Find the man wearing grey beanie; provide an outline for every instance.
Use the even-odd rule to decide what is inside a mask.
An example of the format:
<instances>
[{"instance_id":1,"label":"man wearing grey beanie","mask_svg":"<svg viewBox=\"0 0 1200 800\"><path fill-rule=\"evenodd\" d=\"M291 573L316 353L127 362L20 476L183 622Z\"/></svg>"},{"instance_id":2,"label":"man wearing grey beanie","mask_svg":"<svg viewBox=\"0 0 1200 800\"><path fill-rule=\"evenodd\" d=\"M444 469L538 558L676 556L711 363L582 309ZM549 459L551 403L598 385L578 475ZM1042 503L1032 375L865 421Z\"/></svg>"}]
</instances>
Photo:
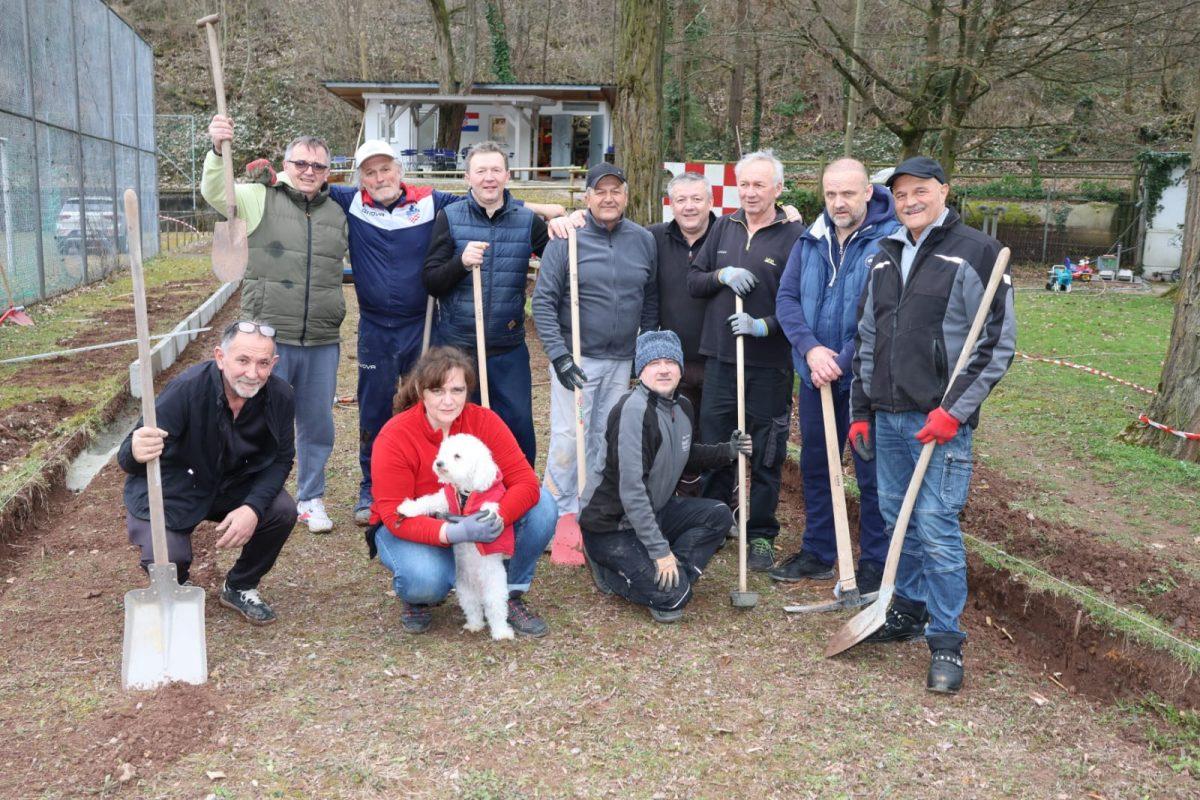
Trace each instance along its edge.
<instances>
[{"instance_id":1,"label":"man wearing grey beanie","mask_svg":"<svg viewBox=\"0 0 1200 800\"><path fill-rule=\"evenodd\" d=\"M648 331L637 338L634 365L640 382L609 412L603 457L588 477L579 518L587 560L596 586L603 594L615 594L648 608L653 619L661 623L678 622L693 593L693 586L724 539L733 521L728 505L713 499L675 497L674 489L684 468L698 471L728 464L740 453L751 455L751 437L735 430L728 442L708 445L693 444L693 407L677 390L682 375L683 355L679 338L673 331Z\"/></svg>"}]
</instances>

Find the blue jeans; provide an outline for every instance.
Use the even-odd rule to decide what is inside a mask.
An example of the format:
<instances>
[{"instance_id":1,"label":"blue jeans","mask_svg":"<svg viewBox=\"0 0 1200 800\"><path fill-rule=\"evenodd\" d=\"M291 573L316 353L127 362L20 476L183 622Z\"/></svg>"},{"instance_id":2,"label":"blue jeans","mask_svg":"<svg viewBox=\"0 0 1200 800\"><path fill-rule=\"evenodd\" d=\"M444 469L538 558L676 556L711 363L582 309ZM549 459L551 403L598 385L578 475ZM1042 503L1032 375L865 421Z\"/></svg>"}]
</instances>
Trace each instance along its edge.
<instances>
[{"instance_id":1,"label":"blue jeans","mask_svg":"<svg viewBox=\"0 0 1200 800\"><path fill-rule=\"evenodd\" d=\"M297 501L303 501L323 497L325 490L325 466L333 448L334 440L333 405L335 395L340 347L338 343L313 346L301 346L278 343L276 347L279 358L273 372L291 385L294 391L297 465Z\"/></svg>"},{"instance_id":2,"label":"blue jeans","mask_svg":"<svg viewBox=\"0 0 1200 800\"><path fill-rule=\"evenodd\" d=\"M380 560L393 574L393 586L396 595L405 602L415 604L430 604L440 602L456 584L453 548L424 544L398 538L381 525L374 536ZM537 504L516 522L514 528L515 540L514 555L506 562L509 594L526 592L530 587L538 560L553 536L558 514L554 498L543 488Z\"/></svg>"},{"instance_id":3,"label":"blue jeans","mask_svg":"<svg viewBox=\"0 0 1200 800\"><path fill-rule=\"evenodd\" d=\"M820 391L801 382L799 389L799 424L802 440L800 459L805 505L806 528L803 535L802 550L811 554L827 565L834 564L837 556L833 511ZM852 449L856 478L860 492L860 518L859 527L860 563L873 562L882 568L890 541L879 508L875 462L863 462ZM840 456L846 443L849 426L849 388L836 383L831 388L835 416L836 448Z\"/></svg>"},{"instance_id":4,"label":"blue jeans","mask_svg":"<svg viewBox=\"0 0 1200 800\"><path fill-rule=\"evenodd\" d=\"M524 341L514 348L486 357L490 407L501 418L512 433L527 460L531 466L535 464L537 451L532 408L532 385L529 349ZM480 394L477 390L471 399L477 403L481 402ZM472 349L466 351L473 359L477 359L476 352Z\"/></svg>"},{"instance_id":5,"label":"blue jeans","mask_svg":"<svg viewBox=\"0 0 1200 800\"><path fill-rule=\"evenodd\" d=\"M357 344L358 373L357 399L359 414L359 460L362 473L357 508L369 508L371 501L371 478L370 465L371 451L375 437L393 414L393 402L400 376L411 368L420 354L424 320L420 318L410 324L398 327L384 327L359 318Z\"/></svg>"},{"instance_id":6,"label":"blue jeans","mask_svg":"<svg viewBox=\"0 0 1200 800\"><path fill-rule=\"evenodd\" d=\"M972 429L963 425L952 440L935 448L916 501L903 545L897 577L896 595L918 607L924 605L930 616L925 638L955 644L965 639L958 623L967 598L967 575L965 550L958 518L966 503L972 470ZM916 412L895 413L877 412L872 432L875 445L880 508L890 536L899 513L907 486L923 447L913 436L925 423L927 414Z\"/></svg>"}]
</instances>

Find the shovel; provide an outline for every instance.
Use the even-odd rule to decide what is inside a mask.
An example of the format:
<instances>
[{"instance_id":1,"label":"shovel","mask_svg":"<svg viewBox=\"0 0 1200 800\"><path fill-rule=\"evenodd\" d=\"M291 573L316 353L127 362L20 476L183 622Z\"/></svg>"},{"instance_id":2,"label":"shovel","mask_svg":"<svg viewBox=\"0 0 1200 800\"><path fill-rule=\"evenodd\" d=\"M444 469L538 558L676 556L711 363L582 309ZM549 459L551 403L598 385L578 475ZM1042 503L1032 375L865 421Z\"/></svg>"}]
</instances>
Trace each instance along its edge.
<instances>
[{"instance_id":1,"label":"shovel","mask_svg":"<svg viewBox=\"0 0 1200 800\"><path fill-rule=\"evenodd\" d=\"M933 454L936 441L930 441L924 445L907 489L894 528L886 560L879 593L874 603L850 620L831 638L825 650L824 657L831 657L856 645L883 625L894 594L899 561L911 514ZM1012 251L1005 246L998 254L982 299L947 386L947 393L968 362L989 312L998 287L1003 278Z\"/></svg>"},{"instance_id":2,"label":"shovel","mask_svg":"<svg viewBox=\"0 0 1200 800\"><path fill-rule=\"evenodd\" d=\"M472 275L474 298L474 310L480 394L483 407L490 409L486 357L485 332L483 306L483 296L481 271L483 264L471 269Z\"/></svg>"},{"instance_id":3,"label":"shovel","mask_svg":"<svg viewBox=\"0 0 1200 800\"><path fill-rule=\"evenodd\" d=\"M834 589L835 600L829 603L785 606L785 613L811 613L832 611L863 606L875 599L878 593L861 594L857 587L849 534L840 448L834 446L839 440L836 433L836 419L833 404L831 387L828 383L820 387L827 463L830 480L839 572L839 580Z\"/></svg>"},{"instance_id":4,"label":"shovel","mask_svg":"<svg viewBox=\"0 0 1200 800\"><path fill-rule=\"evenodd\" d=\"M146 464L154 562L148 566L150 588L130 590L125 596L125 620L122 665L122 686L127 689L151 689L172 681L200 684L207 681L207 668L204 605L205 593L200 587L178 585L176 566L168 561L160 463L157 457ZM129 244L138 344L144 425L156 428L156 416L141 249L137 194L131 189L125 192L124 201L129 234Z\"/></svg>"},{"instance_id":5,"label":"shovel","mask_svg":"<svg viewBox=\"0 0 1200 800\"><path fill-rule=\"evenodd\" d=\"M739 451L738 456L738 564L739 572L738 589L731 591L731 603L733 607L746 609L755 607L759 599L758 593L747 591L747 526L749 503L746 489L747 479L747 457ZM736 377L737 423L739 431L746 432L745 407L744 343L742 336L735 336L736 368ZM743 299L735 293L735 313L739 314L743 313Z\"/></svg>"},{"instance_id":6,"label":"shovel","mask_svg":"<svg viewBox=\"0 0 1200 800\"><path fill-rule=\"evenodd\" d=\"M551 548L551 563L581 567L585 562L581 532L575 515L564 515L556 526ZM578 257L575 228L570 227L568 237L570 313L572 333L572 355L576 365L581 364L581 342L579 320ZM577 498L582 500L586 476L584 408L583 390L578 388L574 390L576 463L577 469Z\"/></svg>"},{"instance_id":7,"label":"shovel","mask_svg":"<svg viewBox=\"0 0 1200 800\"><path fill-rule=\"evenodd\" d=\"M240 281L244 276L248 261L248 234L245 220L237 216L233 163L230 141L223 141L221 147L225 183L226 205L225 220L216 222L214 226L212 249L212 267L216 277L225 282ZM219 15L213 14L197 20L197 27L205 29L210 56L218 113L227 117L223 75L215 26L219 19Z\"/></svg>"}]
</instances>

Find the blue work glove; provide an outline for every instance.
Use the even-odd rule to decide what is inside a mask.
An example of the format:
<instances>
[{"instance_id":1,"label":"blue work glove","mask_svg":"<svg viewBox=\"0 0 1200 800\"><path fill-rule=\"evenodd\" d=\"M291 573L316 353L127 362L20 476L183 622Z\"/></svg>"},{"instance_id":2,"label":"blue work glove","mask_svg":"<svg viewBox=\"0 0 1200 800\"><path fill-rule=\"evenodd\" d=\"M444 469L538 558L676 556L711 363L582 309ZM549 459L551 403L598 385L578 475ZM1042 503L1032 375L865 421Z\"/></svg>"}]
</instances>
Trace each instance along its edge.
<instances>
[{"instance_id":1,"label":"blue work glove","mask_svg":"<svg viewBox=\"0 0 1200 800\"><path fill-rule=\"evenodd\" d=\"M504 527L502 519L492 511L479 511L456 522L448 523L446 527L446 542L451 545L466 542L476 542L489 543L498 538Z\"/></svg>"},{"instance_id":2,"label":"blue work glove","mask_svg":"<svg viewBox=\"0 0 1200 800\"><path fill-rule=\"evenodd\" d=\"M732 289L738 296L745 297L758 285L759 281L749 270L737 267L727 266L718 271L717 276L718 281Z\"/></svg>"},{"instance_id":3,"label":"blue work glove","mask_svg":"<svg viewBox=\"0 0 1200 800\"><path fill-rule=\"evenodd\" d=\"M727 319L733 335L738 336L766 337L769 333L765 320L752 317L748 314L743 312L730 315Z\"/></svg>"},{"instance_id":4,"label":"blue work glove","mask_svg":"<svg viewBox=\"0 0 1200 800\"><path fill-rule=\"evenodd\" d=\"M584 388L587 378L585 374L575 363L571 355L567 354L559 357L553 361L553 367L560 384L570 391Z\"/></svg>"}]
</instances>

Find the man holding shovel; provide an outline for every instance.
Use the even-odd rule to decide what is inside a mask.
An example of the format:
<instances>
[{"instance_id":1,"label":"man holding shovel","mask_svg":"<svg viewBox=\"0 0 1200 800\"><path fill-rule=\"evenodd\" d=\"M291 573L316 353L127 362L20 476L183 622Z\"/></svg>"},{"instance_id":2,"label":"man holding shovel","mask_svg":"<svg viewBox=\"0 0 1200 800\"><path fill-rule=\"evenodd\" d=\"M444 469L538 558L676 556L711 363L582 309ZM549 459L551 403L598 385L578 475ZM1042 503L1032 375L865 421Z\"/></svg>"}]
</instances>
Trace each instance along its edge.
<instances>
[{"instance_id":1,"label":"man holding shovel","mask_svg":"<svg viewBox=\"0 0 1200 800\"><path fill-rule=\"evenodd\" d=\"M900 555L894 598L883 625L863 641L895 643L924 635L932 654L926 688L938 692L957 693L963 680L961 615L967 596L966 558L958 517L967 500L972 467L972 437L982 403L1007 370L1014 355L1016 331L1011 282L1006 274L992 301L978 339L962 372L951 378L1001 248L1000 242L966 225L946 204L949 188L942 167L930 157L913 157L901 163L887 180L902 228L881 240L861 302L853 370L851 444L863 455L875 450L881 513L890 532L895 525L924 443L937 442L916 501Z\"/></svg>"},{"instance_id":2,"label":"man holding shovel","mask_svg":"<svg viewBox=\"0 0 1200 800\"><path fill-rule=\"evenodd\" d=\"M216 548L242 548L222 587L219 601L257 626L273 623L277 615L256 591L260 581L273 566L297 519L296 504L283 487L295 460L293 388L272 372L279 360L272 326L243 320L227 327L212 359L189 368L170 382L154 402L158 428L138 425L118 448L118 463L128 474L124 490L129 541L140 547L143 570L153 561L146 463L160 458L169 562L176 564L179 583L186 582L193 557L191 534L202 520L216 521Z\"/></svg>"},{"instance_id":3,"label":"man holding shovel","mask_svg":"<svg viewBox=\"0 0 1200 800\"><path fill-rule=\"evenodd\" d=\"M776 581L825 580L833 578L837 554L826 447L834 448L840 465L849 425L851 366L857 329L857 307L881 239L899 229L890 192L882 186L871 186L865 165L848 157L829 163L821 177L825 211L794 246L780 282L775 311L784 333L792 345L793 361L801 380L799 391L799 421L802 443L800 460L805 504L805 528L801 549L769 572ZM860 554L857 573L857 588L863 594L878 591L889 542L879 510L874 463L854 452L855 472L860 493ZM837 442L825 442L821 387L829 385L835 410Z\"/></svg>"},{"instance_id":4,"label":"man holding shovel","mask_svg":"<svg viewBox=\"0 0 1200 800\"><path fill-rule=\"evenodd\" d=\"M249 258L242 290L241 308L244 319L260 319L275 329L276 374L295 389L298 504L299 517L314 534L328 532L334 526L324 506L325 466L334 444L333 408L340 351L340 326L346 312L342 288L342 262L347 249L347 223L340 208L329 200L327 177L330 166L330 150L323 140L309 136L296 138L285 151L283 172L276 181L268 167L261 172L271 179L236 186L237 217L245 220L248 233ZM212 207L225 213L224 176L219 152L222 143L234 139L233 120L216 114L208 127L213 149L206 155L200 191Z\"/></svg>"}]
</instances>

